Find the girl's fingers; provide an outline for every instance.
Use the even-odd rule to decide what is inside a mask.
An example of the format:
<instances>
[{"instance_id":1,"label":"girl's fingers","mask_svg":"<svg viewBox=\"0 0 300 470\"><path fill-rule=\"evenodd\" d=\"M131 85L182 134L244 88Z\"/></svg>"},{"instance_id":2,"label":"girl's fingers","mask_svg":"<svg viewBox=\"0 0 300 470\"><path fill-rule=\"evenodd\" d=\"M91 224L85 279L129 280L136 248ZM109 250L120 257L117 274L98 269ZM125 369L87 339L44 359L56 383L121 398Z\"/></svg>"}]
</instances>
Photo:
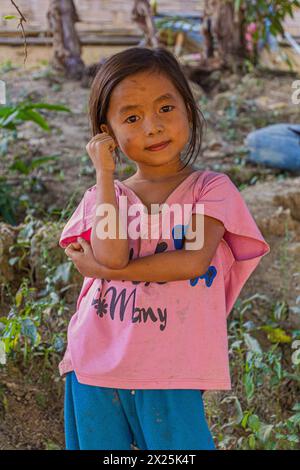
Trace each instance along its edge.
<instances>
[{"instance_id":1,"label":"girl's fingers","mask_svg":"<svg viewBox=\"0 0 300 470\"><path fill-rule=\"evenodd\" d=\"M65 250L65 253L67 249L68 250L76 251L81 248L81 245L77 242L73 242L69 244Z\"/></svg>"},{"instance_id":2,"label":"girl's fingers","mask_svg":"<svg viewBox=\"0 0 300 470\"><path fill-rule=\"evenodd\" d=\"M96 143L98 141L102 142L109 141L113 140L113 139L110 135L106 133L105 135L103 134L98 134L91 139L89 143L90 144Z\"/></svg>"},{"instance_id":3,"label":"girl's fingers","mask_svg":"<svg viewBox=\"0 0 300 470\"><path fill-rule=\"evenodd\" d=\"M93 137L92 138L90 141L91 142L99 140L109 139L113 138L108 134L98 134Z\"/></svg>"},{"instance_id":4,"label":"girl's fingers","mask_svg":"<svg viewBox=\"0 0 300 470\"><path fill-rule=\"evenodd\" d=\"M65 253L69 258L73 256L77 251L77 250L70 245L67 245L69 246L65 249Z\"/></svg>"},{"instance_id":5,"label":"girl's fingers","mask_svg":"<svg viewBox=\"0 0 300 470\"><path fill-rule=\"evenodd\" d=\"M71 244L74 249L76 250L80 250L81 248L81 246L79 242L74 242Z\"/></svg>"},{"instance_id":6,"label":"girl's fingers","mask_svg":"<svg viewBox=\"0 0 300 470\"><path fill-rule=\"evenodd\" d=\"M111 138L96 138L98 139L94 139L90 141L90 144L97 143L95 142L99 141L103 142L111 140Z\"/></svg>"},{"instance_id":7,"label":"girl's fingers","mask_svg":"<svg viewBox=\"0 0 300 470\"><path fill-rule=\"evenodd\" d=\"M65 253L68 259L72 259L70 257L70 251L66 249L65 248Z\"/></svg>"}]
</instances>

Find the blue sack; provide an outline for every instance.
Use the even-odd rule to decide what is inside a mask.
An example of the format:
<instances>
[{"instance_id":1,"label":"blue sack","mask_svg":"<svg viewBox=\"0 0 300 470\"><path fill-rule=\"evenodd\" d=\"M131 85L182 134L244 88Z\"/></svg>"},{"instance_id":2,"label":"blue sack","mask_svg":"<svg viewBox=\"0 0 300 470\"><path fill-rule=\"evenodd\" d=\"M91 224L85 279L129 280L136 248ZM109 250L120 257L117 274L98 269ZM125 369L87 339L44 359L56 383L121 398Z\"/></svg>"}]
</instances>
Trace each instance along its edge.
<instances>
[{"instance_id":1,"label":"blue sack","mask_svg":"<svg viewBox=\"0 0 300 470\"><path fill-rule=\"evenodd\" d=\"M251 153L246 158L247 161L260 164L263 164L270 167L294 171L300 171L300 124L275 124L252 132L245 138L245 143Z\"/></svg>"}]
</instances>

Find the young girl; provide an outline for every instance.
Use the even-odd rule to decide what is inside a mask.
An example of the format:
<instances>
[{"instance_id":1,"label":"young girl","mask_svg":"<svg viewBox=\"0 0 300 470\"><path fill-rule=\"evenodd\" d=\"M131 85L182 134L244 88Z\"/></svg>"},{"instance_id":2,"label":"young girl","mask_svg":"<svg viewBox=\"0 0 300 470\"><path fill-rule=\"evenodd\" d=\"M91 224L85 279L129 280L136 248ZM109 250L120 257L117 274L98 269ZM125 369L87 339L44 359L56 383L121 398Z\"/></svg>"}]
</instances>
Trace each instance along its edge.
<instances>
[{"instance_id":1,"label":"young girl","mask_svg":"<svg viewBox=\"0 0 300 470\"><path fill-rule=\"evenodd\" d=\"M63 229L59 242L84 278L75 313L69 322L67 350L59 366L61 376L66 375L65 404L65 432L67 449L132 449L132 445L146 450L212 450L216 448L206 421L202 396L203 390L230 390L226 320L243 286L260 261L270 250L238 190L227 175L221 172L196 170L192 165L200 151L203 120L186 79L175 57L165 49L152 49L136 47L111 56L100 69L93 81L90 98L90 113L93 137L86 147L96 171L96 184L86 190L80 203ZM137 166L134 175L123 181L114 178L115 167L114 152L118 155L118 148ZM109 236L104 236L103 215L113 213L107 224ZM169 219L169 231L164 227ZM139 217L134 211L138 207Z\"/></svg>"}]
</instances>

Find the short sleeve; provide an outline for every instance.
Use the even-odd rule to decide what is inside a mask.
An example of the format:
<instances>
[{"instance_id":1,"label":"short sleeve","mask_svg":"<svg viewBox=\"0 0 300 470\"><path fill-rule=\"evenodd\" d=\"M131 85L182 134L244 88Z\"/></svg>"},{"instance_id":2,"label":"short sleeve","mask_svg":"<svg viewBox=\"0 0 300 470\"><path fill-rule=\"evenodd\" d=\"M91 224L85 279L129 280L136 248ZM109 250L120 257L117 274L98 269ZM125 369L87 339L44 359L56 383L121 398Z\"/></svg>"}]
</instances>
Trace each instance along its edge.
<instances>
[{"instance_id":1,"label":"short sleeve","mask_svg":"<svg viewBox=\"0 0 300 470\"><path fill-rule=\"evenodd\" d=\"M225 242L223 252L225 257L224 270L224 282L226 302L226 315L228 316L231 311L238 296L247 280L260 262L261 258L270 252L270 246L264 239L240 192L228 176L223 173L213 172L209 172L206 176L196 182L194 196L193 213L200 213L217 219L221 221L226 229L223 238Z\"/></svg>"},{"instance_id":2,"label":"short sleeve","mask_svg":"<svg viewBox=\"0 0 300 470\"><path fill-rule=\"evenodd\" d=\"M75 210L64 227L59 240L60 247L65 248L71 243L76 242L78 237L81 237L90 242L93 220L96 209L96 185L95 185L88 189L87 189ZM119 187L115 183L115 187L117 202L119 205L119 198L121 191Z\"/></svg>"}]
</instances>

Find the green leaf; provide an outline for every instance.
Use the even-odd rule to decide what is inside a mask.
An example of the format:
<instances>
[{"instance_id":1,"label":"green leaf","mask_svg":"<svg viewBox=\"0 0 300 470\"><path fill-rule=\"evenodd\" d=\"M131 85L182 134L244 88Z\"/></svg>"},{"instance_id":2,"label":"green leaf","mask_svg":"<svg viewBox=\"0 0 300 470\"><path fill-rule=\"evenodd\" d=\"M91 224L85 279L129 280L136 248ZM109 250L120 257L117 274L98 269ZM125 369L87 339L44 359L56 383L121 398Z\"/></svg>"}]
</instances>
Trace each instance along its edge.
<instances>
[{"instance_id":1,"label":"green leaf","mask_svg":"<svg viewBox=\"0 0 300 470\"><path fill-rule=\"evenodd\" d=\"M6 15L2 17L4 20L18 19L17 16L13 15Z\"/></svg>"},{"instance_id":2,"label":"green leaf","mask_svg":"<svg viewBox=\"0 0 300 470\"><path fill-rule=\"evenodd\" d=\"M276 362L274 366L274 369L277 375L277 378L280 379L282 378L282 367L280 362Z\"/></svg>"},{"instance_id":3,"label":"green leaf","mask_svg":"<svg viewBox=\"0 0 300 470\"><path fill-rule=\"evenodd\" d=\"M50 131L50 128L46 120L38 113L30 109L25 109L27 110L22 110L22 119L35 122L37 124L43 129L47 131Z\"/></svg>"},{"instance_id":4,"label":"green leaf","mask_svg":"<svg viewBox=\"0 0 300 470\"><path fill-rule=\"evenodd\" d=\"M21 333L25 336L29 338L32 346L37 344L35 343L37 343L39 339L39 335L37 331L37 329L33 321L29 318L26 318L22 320L22 322Z\"/></svg>"},{"instance_id":5,"label":"green leaf","mask_svg":"<svg viewBox=\"0 0 300 470\"><path fill-rule=\"evenodd\" d=\"M294 18L293 10L293 6L291 4L287 4L286 6L287 10L287 12L291 18Z\"/></svg>"},{"instance_id":6,"label":"green leaf","mask_svg":"<svg viewBox=\"0 0 300 470\"><path fill-rule=\"evenodd\" d=\"M245 429L247 425L247 423L249 416L249 412L246 412L241 422L241 426Z\"/></svg>"},{"instance_id":7,"label":"green leaf","mask_svg":"<svg viewBox=\"0 0 300 470\"><path fill-rule=\"evenodd\" d=\"M53 338L53 346L54 350L58 352L62 352L64 350L65 346L65 344L63 340L60 336L55 336L57 337Z\"/></svg>"},{"instance_id":8,"label":"green leaf","mask_svg":"<svg viewBox=\"0 0 300 470\"><path fill-rule=\"evenodd\" d=\"M248 425L252 431L257 432L259 431L261 425L258 416L254 414L255 415L251 415L248 420Z\"/></svg>"},{"instance_id":9,"label":"green leaf","mask_svg":"<svg viewBox=\"0 0 300 470\"><path fill-rule=\"evenodd\" d=\"M288 308L289 308L286 302L284 301L276 301L275 308L274 306L273 316L275 321L279 321L285 319L287 319L288 313Z\"/></svg>"},{"instance_id":10,"label":"green leaf","mask_svg":"<svg viewBox=\"0 0 300 470\"><path fill-rule=\"evenodd\" d=\"M13 197L12 192L12 188L8 185L4 184L6 183L1 182L0 187L0 214L3 219L11 225L16 226L15 209L16 204L12 198Z\"/></svg>"},{"instance_id":11,"label":"green leaf","mask_svg":"<svg viewBox=\"0 0 300 470\"><path fill-rule=\"evenodd\" d=\"M14 108L10 106L0 106L0 116L6 116L10 114L15 108Z\"/></svg>"},{"instance_id":12,"label":"green leaf","mask_svg":"<svg viewBox=\"0 0 300 470\"><path fill-rule=\"evenodd\" d=\"M251 434L248 439L248 441L250 449L254 450L255 448L255 442L256 444L255 436L252 434Z\"/></svg>"},{"instance_id":13,"label":"green leaf","mask_svg":"<svg viewBox=\"0 0 300 470\"><path fill-rule=\"evenodd\" d=\"M6 357L5 346L5 342L1 340L0 343L0 363L1 365L5 365L6 363Z\"/></svg>"},{"instance_id":14,"label":"green leaf","mask_svg":"<svg viewBox=\"0 0 300 470\"><path fill-rule=\"evenodd\" d=\"M14 119L17 119L19 112L19 110L14 108L11 108L11 112L9 112L9 114L5 116L4 115L2 119L0 119L0 126L3 127L7 127L7 125L11 123Z\"/></svg>"},{"instance_id":15,"label":"green leaf","mask_svg":"<svg viewBox=\"0 0 300 470\"><path fill-rule=\"evenodd\" d=\"M23 297L22 291L20 290L16 293L15 298L16 305L18 308L21 304Z\"/></svg>"},{"instance_id":16,"label":"green leaf","mask_svg":"<svg viewBox=\"0 0 300 470\"><path fill-rule=\"evenodd\" d=\"M270 33L274 36L276 37L277 35L280 31L274 24L271 24L270 29Z\"/></svg>"},{"instance_id":17,"label":"green leaf","mask_svg":"<svg viewBox=\"0 0 300 470\"><path fill-rule=\"evenodd\" d=\"M23 161L18 159L19 160L15 160L13 164L9 166L9 169L18 171L20 173L27 175L29 174L29 168Z\"/></svg>"},{"instance_id":18,"label":"green leaf","mask_svg":"<svg viewBox=\"0 0 300 470\"><path fill-rule=\"evenodd\" d=\"M37 158L32 161L30 165L30 169L32 170L36 168L41 166L49 161L51 161L59 158L61 156L59 155L55 155L51 156L46 156Z\"/></svg>"},{"instance_id":19,"label":"green leaf","mask_svg":"<svg viewBox=\"0 0 300 470\"><path fill-rule=\"evenodd\" d=\"M70 112L71 112L70 108L67 107L63 105L54 104L42 103L30 103L23 105L23 109L46 109L55 111Z\"/></svg>"},{"instance_id":20,"label":"green leaf","mask_svg":"<svg viewBox=\"0 0 300 470\"><path fill-rule=\"evenodd\" d=\"M300 383L300 378L299 374L295 374L289 373L285 371L284 373L284 377L290 378L290 379Z\"/></svg>"},{"instance_id":21,"label":"green leaf","mask_svg":"<svg viewBox=\"0 0 300 470\"><path fill-rule=\"evenodd\" d=\"M246 374L244 377L244 384L247 397L248 400L251 400L252 396L253 398L255 388L252 376L252 374Z\"/></svg>"},{"instance_id":22,"label":"green leaf","mask_svg":"<svg viewBox=\"0 0 300 470\"><path fill-rule=\"evenodd\" d=\"M14 131L17 129L15 124L14 123L10 123L4 127L6 128L4 129L8 129ZM2 126L1 120L1 118L0 121L0 128L3 127L5 126Z\"/></svg>"},{"instance_id":23,"label":"green leaf","mask_svg":"<svg viewBox=\"0 0 300 470\"><path fill-rule=\"evenodd\" d=\"M10 258L8 261L9 265L13 266L18 262L19 258L18 256L16 257Z\"/></svg>"},{"instance_id":24,"label":"green leaf","mask_svg":"<svg viewBox=\"0 0 300 470\"><path fill-rule=\"evenodd\" d=\"M236 396L234 396L235 401L236 415L234 420L236 424L240 424L242 422L243 418L243 413L242 408L240 402Z\"/></svg>"},{"instance_id":25,"label":"green leaf","mask_svg":"<svg viewBox=\"0 0 300 470\"><path fill-rule=\"evenodd\" d=\"M291 357L291 358L293 365L298 366L300 363L300 349L296 349L298 350L294 351ZM299 378L300 380L300 377Z\"/></svg>"},{"instance_id":26,"label":"green leaf","mask_svg":"<svg viewBox=\"0 0 300 470\"><path fill-rule=\"evenodd\" d=\"M234 7L235 12L238 12L240 9L242 0L235 0Z\"/></svg>"},{"instance_id":27,"label":"green leaf","mask_svg":"<svg viewBox=\"0 0 300 470\"><path fill-rule=\"evenodd\" d=\"M262 351L260 346L257 340L248 334L248 333L244 333L244 336L245 342L249 350L255 352L262 354Z\"/></svg>"},{"instance_id":28,"label":"green leaf","mask_svg":"<svg viewBox=\"0 0 300 470\"><path fill-rule=\"evenodd\" d=\"M292 339L283 329L279 328L274 328L268 325L265 325L261 327L261 329L267 332L267 336L269 340L273 343L291 343Z\"/></svg>"},{"instance_id":29,"label":"green leaf","mask_svg":"<svg viewBox=\"0 0 300 470\"><path fill-rule=\"evenodd\" d=\"M37 159L32 160L29 165L26 165L22 160L18 159L15 160L12 165L9 166L9 169L14 170L16 170L21 173L27 175L36 168L37 168L43 165L49 161L55 160L56 159L60 157L60 155L54 155L52 156L48 156L36 158Z\"/></svg>"},{"instance_id":30,"label":"green leaf","mask_svg":"<svg viewBox=\"0 0 300 470\"><path fill-rule=\"evenodd\" d=\"M266 443L269 439L274 425L269 425L262 423L258 433L258 438L261 442Z\"/></svg>"},{"instance_id":31,"label":"green leaf","mask_svg":"<svg viewBox=\"0 0 300 470\"><path fill-rule=\"evenodd\" d=\"M56 270L53 276L53 282L55 283L61 281L65 283L69 280L72 264L71 262L67 262L60 264L56 269Z\"/></svg>"},{"instance_id":32,"label":"green leaf","mask_svg":"<svg viewBox=\"0 0 300 470\"><path fill-rule=\"evenodd\" d=\"M288 418L288 422L292 423L295 427L296 426L300 425L300 413L297 413L292 416Z\"/></svg>"}]
</instances>

